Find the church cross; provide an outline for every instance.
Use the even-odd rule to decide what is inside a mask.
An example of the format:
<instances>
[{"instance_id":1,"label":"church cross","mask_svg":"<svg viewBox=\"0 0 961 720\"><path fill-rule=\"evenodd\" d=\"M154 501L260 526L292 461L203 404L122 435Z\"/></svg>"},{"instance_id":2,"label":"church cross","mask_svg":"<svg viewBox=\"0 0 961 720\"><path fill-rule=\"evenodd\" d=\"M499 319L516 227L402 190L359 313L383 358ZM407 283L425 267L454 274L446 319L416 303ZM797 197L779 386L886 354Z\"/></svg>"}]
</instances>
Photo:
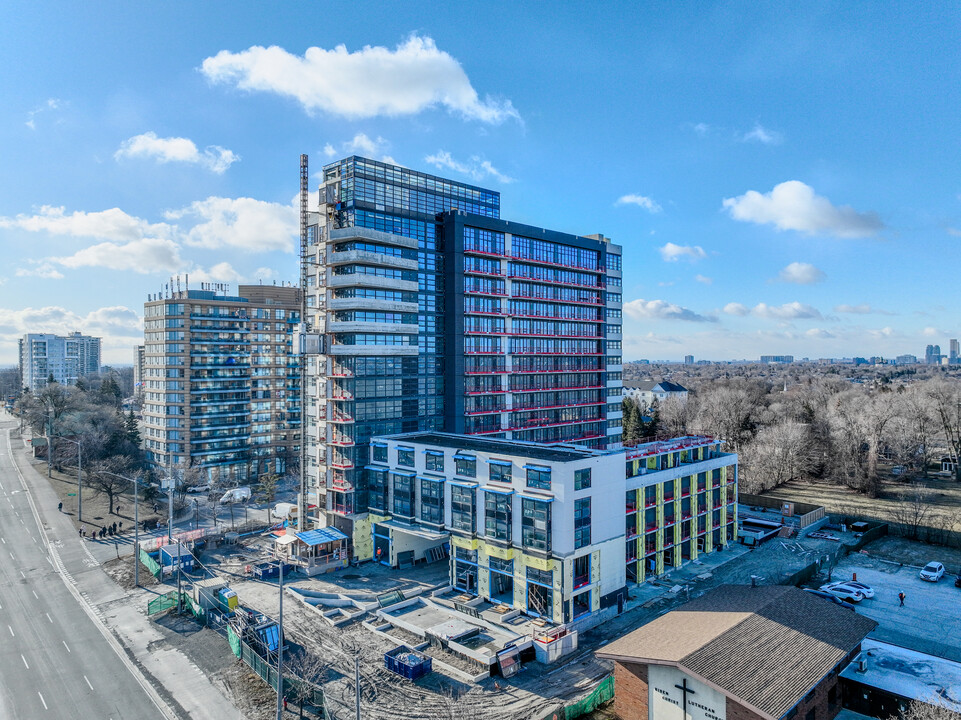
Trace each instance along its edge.
<instances>
[{"instance_id":1,"label":"church cross","mask_svg":"<svg viewBox=\"0 0 961 720\"><path fill-rule=\"evenodd\" d=\"M696 694L696 692L691 688L687 686L687 681L685 677L680 685L675 685L676 688L682 690L683 708L683 712L685 720L686 720L687 716L686 706L687 704L687 698L688 694Z\"/></svg>"}]
</instances>

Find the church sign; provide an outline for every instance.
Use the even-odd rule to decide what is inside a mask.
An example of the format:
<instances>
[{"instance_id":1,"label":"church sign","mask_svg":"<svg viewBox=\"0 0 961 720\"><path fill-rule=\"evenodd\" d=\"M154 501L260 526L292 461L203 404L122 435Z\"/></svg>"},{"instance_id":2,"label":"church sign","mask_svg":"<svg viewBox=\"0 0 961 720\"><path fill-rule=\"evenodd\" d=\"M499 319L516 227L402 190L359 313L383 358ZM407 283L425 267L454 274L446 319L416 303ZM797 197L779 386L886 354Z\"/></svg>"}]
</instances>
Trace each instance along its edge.
<instances>
[{"instance_id":1,"label":"church sign","mask_svg":"<svg viewBox=\"0 0 961 720\"><path fill-rule=\"evenodd\" d=\"M722 693L688 676L676 668L652 664L648 666L649 705L649 720L726 720L726 698Z\"/></svg>"}]
</instances>

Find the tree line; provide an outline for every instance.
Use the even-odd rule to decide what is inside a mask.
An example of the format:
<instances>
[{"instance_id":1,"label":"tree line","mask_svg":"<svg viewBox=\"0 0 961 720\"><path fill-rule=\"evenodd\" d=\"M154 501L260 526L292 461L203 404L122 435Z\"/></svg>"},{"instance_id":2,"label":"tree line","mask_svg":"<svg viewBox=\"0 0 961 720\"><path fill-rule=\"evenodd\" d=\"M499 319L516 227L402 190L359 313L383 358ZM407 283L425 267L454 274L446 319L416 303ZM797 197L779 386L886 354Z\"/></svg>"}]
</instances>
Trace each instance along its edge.
<instances>
[{"instance_id":1,"label":"tree line","mask_svg":"<svg viewBox=\"0 0 961 720\"><path fill-rule=\"evenodd\" d=\"M834 373L799 375L792 378L737 376L728 367L722 376L696 378L685 382L690 392L686 402L670 399L654 407L639 409L629 398L624 401L624 440L630 442L695 434L711 435L722 440L724 450L739 453L739 483L743 492L758 493L797 479L830 479L874 498L880 490L882 463L897 467L905 479L926 476L943 456L956 459L961 455L961 381L956 375L938 372L856 381ZM961 482L961 474L955 462L955 479ZM745 366L757 372L758 365Z\"/></svg>"}]
</instances>

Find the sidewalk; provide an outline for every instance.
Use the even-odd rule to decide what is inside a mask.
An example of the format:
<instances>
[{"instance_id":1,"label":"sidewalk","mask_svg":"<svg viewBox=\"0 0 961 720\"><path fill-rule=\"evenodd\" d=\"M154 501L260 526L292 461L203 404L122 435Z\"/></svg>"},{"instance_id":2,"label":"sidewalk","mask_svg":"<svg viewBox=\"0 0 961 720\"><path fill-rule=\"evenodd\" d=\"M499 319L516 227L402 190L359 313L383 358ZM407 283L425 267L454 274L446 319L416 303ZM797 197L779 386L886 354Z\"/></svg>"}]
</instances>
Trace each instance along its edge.
<instances>
[{"instance_id":1,"label":"sidewalk","mask_svg":"<svg viewBox=\"0 0 961 720\"><path fill-rule=\"evenodd\" d=\"M244 716L218 688L182 653L168 644L164 636L145 615L146 603L157 594L142 587L128 592L119 587L103 570L97 557L106 553L108 559L116 557L111 537L103 541L81 540L74 528L71 519L57 511L57 495L49 486L46 478L31 465L24 448L12 439L13 457L33 498L52 552L58 555L64 571L64 579L75 587L83 599L137 667L131 672L139 672L165 701L173 717L195 720L244 720ZM131 547L126 543L128 558ZM132 532L127 541L132 543Z\"/></svg>"}]
</instances>

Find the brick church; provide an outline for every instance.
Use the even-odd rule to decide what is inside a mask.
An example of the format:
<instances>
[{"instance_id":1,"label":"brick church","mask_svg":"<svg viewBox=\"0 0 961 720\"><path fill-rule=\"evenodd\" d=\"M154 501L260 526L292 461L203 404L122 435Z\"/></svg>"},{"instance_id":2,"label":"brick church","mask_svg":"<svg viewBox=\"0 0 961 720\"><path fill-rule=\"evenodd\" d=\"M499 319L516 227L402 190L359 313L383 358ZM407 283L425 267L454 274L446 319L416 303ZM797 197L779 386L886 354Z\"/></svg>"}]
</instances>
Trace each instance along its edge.
<instances>
[{"instance_id":1,"label":"brick church","mask_svg":"<svg viewBox=\"0 0 961 720\"><path fill-rule=\"evenodd\" d=\"M723 585L603 647L596 655L615 662L615 696L613 712L623 720L831 720L841 710L841 694L837 675L859 654L862 640L877 624L872 620L792 586L759 586Z\"/></svg>"}]
</instances>

